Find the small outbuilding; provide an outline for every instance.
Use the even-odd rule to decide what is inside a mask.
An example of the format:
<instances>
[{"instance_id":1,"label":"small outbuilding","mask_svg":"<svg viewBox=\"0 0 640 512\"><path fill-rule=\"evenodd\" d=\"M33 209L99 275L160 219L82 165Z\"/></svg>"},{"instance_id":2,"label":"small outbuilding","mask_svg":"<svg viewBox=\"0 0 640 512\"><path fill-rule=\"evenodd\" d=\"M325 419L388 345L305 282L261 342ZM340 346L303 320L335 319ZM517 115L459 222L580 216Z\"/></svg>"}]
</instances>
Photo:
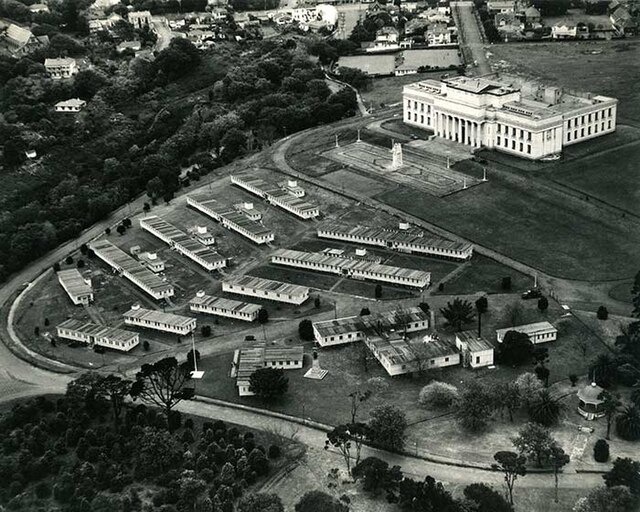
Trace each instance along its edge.
<instances>
[{"instance_id":1,"label":"small outbuilding","mask_svg":"<svg viewBox=\"0 0 640 512\"><path fill-rule=\"evenodd\" d=\"M591 384L584 387L578 391L577 395L579 399L578 412L588 420L593 420L604 416L604 401L601 395L604 390L593 381Z\"/></svg>"}]
</instances>

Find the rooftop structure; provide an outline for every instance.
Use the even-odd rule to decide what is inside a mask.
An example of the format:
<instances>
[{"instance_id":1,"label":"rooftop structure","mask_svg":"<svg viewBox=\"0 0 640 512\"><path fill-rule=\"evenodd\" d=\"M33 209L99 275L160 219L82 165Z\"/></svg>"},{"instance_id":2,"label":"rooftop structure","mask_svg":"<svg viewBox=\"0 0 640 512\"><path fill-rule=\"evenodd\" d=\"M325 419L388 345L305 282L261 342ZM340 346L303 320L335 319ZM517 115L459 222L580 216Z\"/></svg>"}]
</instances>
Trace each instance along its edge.
<instances>
[{"instance_id":1,"label":"rooftop structure","mask_svg":"<svg viewBox=\"0 0 640 512\"><path fill-rule=\"evenodd\" d=\"M48 36L35 36L28 28L24 28L12 23L7 28L4 34L4 40L7 44L10 51L15 54L22 55L29 53L40 48L48 46L49 42Z\"/></svg>"},{"instance_id":2,"label":"rooftop structure","mask_svg":"<svg viewBox=\"0 0 640 512\"><path fill-rule=\"evenodd\" d=\"M122 315L126 324L141 327L182 335L188 334L196 329L196 319L191 317L187 317L160 311L145 309L136 304L128 311Z\"/></svg>"},{"instance_id":3,"label":"rooftop structure","mask_svg":"<svg viewBox=\"0 0 640 512\"><path fill-rule=\"evenodd\" d=\"M286 370L291 369L299 369L303 367L304 350L302 346L288 347L283 347L261 344L253 347L241 349L237 351L234 360L234 371L236 378L236 385L240 396L253 396L254 394L250 389L250 377L257 370L263 368L273 368Z\"/></svg>"},{"instance_id":4,"label":"rooftop structure","mask_svg":"<svg viewBox=\"0 0 640 512\"><path fill-rule=\"evenodd\" d=\"M158 258L157 253L153 252L145 252L139 256L139 261L153 272L156 273L163 272L165 269L165 263L163 259Z\"/></svg>"},{"instance_id":5,"label":"rooftop structure","mask_svg":"<svg viewBox=\"0 0 640 512\"><path fill-rule=\"evenodd\" d=\"M227 262L225 258L204 244L188 235L163 219L156 216L151 216L140 219L140 226L144 229L162 240L170 246L185 256L194 261L206 269L210 271L225 267Z\"/></svg>"},{"instance_id":6,"label":"rooftop structure","mask_svg":"<svg viewBox=\"0 0 640 512\"><path fill-rule=\"evenodd\" d=\"M67 113L76 113L83 109L86 105L86 101L82 100L78 98L57 102L54 107L56 112Z\"/></svg>"},{"instance_id":7,"label":"rooftop structure","mask_svg":"<svg viewBox=\"0 0 640 512\"><path fill-rule=\"evenodd\" d=\"M496 330L496 338L499 343L503 342L505 334L509 331L514 331L528 335L530 340L533 344L544 343L550 341L555 341L557 338L558 330L550 323L546 321L539 322L500 329Z\"/></svg>"},{"instance_id":8,"label":"rooftop structure","mask_svg":"<svg viewBox=\"0 0 640 512\"><path fill-rule=\"evenodd\" d=\"M220 206L216 200L197 200L191 197L187 197L187 204L195 209L219 222L224 227L234 231L248 238L255 243L260 244L268 243L274 239L274 233L261 224L251 220L245 215L232 208Z\"/></svg>"},{"instance_id":9,"label":"rooftop structure","mask_svg":"<svg viewBox=\"0 0 640 512\"><path fill-rule=\"evenodd\" d=\"M431 255L460 260L467 260L472 256L473 246L469 243L455 242L427 235L422 231L403 229L390 229L381 227L351 226L339 223L328 223L317 229L318 237L352 242L389 248L398 251Z\"/></svg>"},{"instance_id":10,"label":"rooftop structure","mask_svg":"<svg viewBox=\"0 0 640 512\"><path fill-rule=\"evenodd\" d=\"M461 351L463 360L463 365L475 368L493 365L494 361L494 346L487 340L479 335L474 331L462 331L455 334L456 347Z\"/></svg>"},{"instance_id":11,"label":"rooftop structure","mask_svg":"<svg viewBox=\"0 0 640 512\"><path fill-rule=\"evenodd\" d=\"M516 77L464 77L460 76L439 80L427 80L403 86L403 110L405 123L435 132L437 136L477 148L484 147L535 160L559 154L563 147L615 131L617 99L588 93L569 93L559 88L525 81Z\"/></svg>"},{"instance_id":12,"label":"rooftop structure","mask_svg":"<svg viewBox=\"0 0 640 512\"><path fill-rule=\"evenodd\" d=\"M594 382L589 385L585 386L578 391L577 395L579 400L578 411L580 414L588 420L592 420L605 416L604 407L604 399L601 395L605 390Z\"/></svg>"},{"instance_id":13,"label":"rooftop structure","mask_svg":"<svg viewBox=\"0 0 640 512\"><path fill-rule=\"evenodd\" d=\"M361 259L346 258L323 253L315 253L292 250L279 249L271 257L271 263L299 268L303 268L319 272L324 272L336 274L346 277L357 279L391 283L422 289L430 284L431 274L428 272L385 265Z\"/></svg>"},{"instance_id":14,"label":"rooftop structure","mask_svg":"<svg viewBox=\"0 0 640 512\"><path fill-rule=\"evenodd\" d=\"M72 301L76 305L87 305L94 300L93 291L91 285L91 280L85 279L77 269L70 269L57 272L57 276L60 283Z\"/></svg>"},{"instance_id":15,"label":"rooftop structure","mask_svg":"<svg viewBox=\"0 0 640 512\"><path fill-rule=\"evenodd\" d=\"M262 308L260 305L207 295L203 292L199 292L189 303L191 311L226 317L250 322L256 320L259 312Z\"/></svg>"},{"instance_id":16,"label":"rooftop structure","mask_svg":"<svg viewBox=\"0 0 640 512\"><path fill-rule=\"evenodd\" d=\"M303 219L308 219L316 217L320 214L318 207L303 200L275 185L270 184L258 178L254 178L246 176L232 175L231 180L232 183L266 200L270 203L276 205L297 216Z\"/></svg>"},{"instance_id":17,"label":"rooftop structure","mask_svg":"<svg viewBox=\"0 0 640 512\"><path fill-rule=\"evenodd\" d=\"M409 333L429 329L429 315L417 307L393 310L380 313L372 313L371 315L347 317L338 319L317 322L313 323L314 336L317 343L323 347L344 344L364 340L366 336L378 337L384 334L388 335L393 332Z\"/></svg>"},{"instance_id":18,"label":"rooftop structure","mask_svg":"<svg viewBox=\"0 0 640 512\"><path fill-rule=\"evenodd\" d=\"M253 203L248 201L244 201L246 202L238 203L233 205L234 209L246 216L250 220L255 221L259 221L262 217L262 213L254 207Z\"/></svg>"},{"instance_id":19,"label":"rooftop structure","mask_svg":"<svg viewBox=\"0 0 640 512\"><path fill-rule=\"evenodd\" d=\"M139 336L137 333L117 328L114 328L74 319L68 319L57 326L57 335L58 337L86 343L91 346L96 345L120 351L129 351L139 344Z\"/></svg>"},{"instance_id":20,"label":"rooftop structure","mask_svg":"<svg viewBox=\"0 0 640 512\"><path fill-rule=\"evenodd\" d=\"M172 285L164 281L142 264L114 245L106 239L101 239L90 244L90 246L98 257L109 265L117 272L121 274L157 300L170 297L174 295L174 289Z\"/></svg>"},{"instance_id":21,"label":"rooftop structure","mask_svg":"<svg viewBox=\"0 0 640 512\"><path fill-rule=\"evenodd\" d=\"M264 299L295 304L301 304L307 300L309 296L309 288L302 286L276 281L252 276L241 276L229 279L222 282L222 291L242 295L252 296Z\"/></svg>"}]
</instances>

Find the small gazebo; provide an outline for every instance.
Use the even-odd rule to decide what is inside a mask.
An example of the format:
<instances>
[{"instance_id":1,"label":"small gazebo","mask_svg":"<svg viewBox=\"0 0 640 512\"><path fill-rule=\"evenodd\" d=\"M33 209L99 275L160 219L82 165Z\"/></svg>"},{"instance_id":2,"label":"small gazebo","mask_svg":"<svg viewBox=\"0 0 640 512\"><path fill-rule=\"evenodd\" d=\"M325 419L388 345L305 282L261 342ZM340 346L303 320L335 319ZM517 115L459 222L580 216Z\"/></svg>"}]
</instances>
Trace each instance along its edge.
<instances>
[{"instance_id":1,"label":"small gazebo","mask_svg":"<svg viewBox=\"0 0 640 512\"><path fill-rule=\"evenodd\" d=\"M588 420L593 420L604 416L604 408L603 406L604 400L600 397L604 390L593 381L591 384L584 387L578 391L577 395L579 399L578 412Z\"/></svg>"}]
</instances>

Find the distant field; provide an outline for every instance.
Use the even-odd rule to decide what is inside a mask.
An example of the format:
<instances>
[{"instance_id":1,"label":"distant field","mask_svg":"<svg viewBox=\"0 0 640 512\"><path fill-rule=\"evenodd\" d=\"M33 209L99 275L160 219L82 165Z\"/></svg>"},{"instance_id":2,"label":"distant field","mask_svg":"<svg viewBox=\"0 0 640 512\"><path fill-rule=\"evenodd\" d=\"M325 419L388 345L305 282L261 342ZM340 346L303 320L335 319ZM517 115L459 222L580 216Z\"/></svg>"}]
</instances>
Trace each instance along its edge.
<instances>
[{"instance_id":1,"label":"distant field","mask_svg":"<svg viewBox=\"0 0 640 512\"><path fill-rule=\"evenodd\" d=\"M618 115L619 120L627 122L640 122L640 89L637 85L637 64L640 60L640 41L625 41L597 42L532 43L515 43L492 45L490 50L493 55L491 61L494 65L498 60L504 60L509 64L508 71L516 71L571 89L579 89L595 93L613 96L620 100Z\"/></svg>"}]
</instances>

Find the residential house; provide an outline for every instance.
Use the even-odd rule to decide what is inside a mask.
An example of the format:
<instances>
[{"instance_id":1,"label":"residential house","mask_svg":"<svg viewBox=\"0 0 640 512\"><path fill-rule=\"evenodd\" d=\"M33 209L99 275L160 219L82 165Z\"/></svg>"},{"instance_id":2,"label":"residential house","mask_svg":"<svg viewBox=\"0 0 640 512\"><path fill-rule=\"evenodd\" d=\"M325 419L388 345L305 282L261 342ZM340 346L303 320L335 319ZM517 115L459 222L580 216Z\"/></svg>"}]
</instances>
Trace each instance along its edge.
<instances>
[{"instance_id":1,"label":"residential house","mask_svg":"<svg viewBox=\"0 0 640 512\"><path fill-rule=\"evenodd\" d=\"M24 55L36 50L47 47L49 44L49 40L48 36L35 36L28 28L24 28L12 23L7 28L3 35L3 40L7 45L10 52L17 55Z\"/></svg>"},{"instance_id":2,"label":"residential house","mask_svg":"<svg viewBox=\"0 0 640 512\"><path fill-rule=\"evenodd\" d=\"M116 50L119 54L129 50L135 52L141 51L141 41L123 41L117 45Z\"/></svg>"},{"instance_id":3,"label":"residential house","mask_svg":"<svg viewBox=\"0 0 640 512\"><path fill-rule=\"evenodd\" d=\"M517 11L518 7L518 0L487 0L487 7L488 11L492 14L503 13L513 13Z\"/></svg>"},{"instance_id":4,"label":"residential house","mask_svg":"<svg viewBox=\"0 0 640 512\"><path fill-rule=\"evenodd\" d=\"M152 23L152 17L150 11L135 11L128 13L127 17L129 22L136 28L140 29L144 27L145 25L150 27Z\"/></svg>"},{"instance_id":5,"label":"residential house","mask_svg":"<svg viewBox=\"0 0 640 512\"><path fill-rule=\"evenodd\" d=\"M427 42L428 46L436 46L451 45L453 41L452 38L452 32L446 24L440 23L434 23L430 25L425 33L425 38Z\"/></svg>"},{"instance_id":6,"label":"residential house","mask_svg":"<svg viewBox=\"0 0 640 512\"><path fill-rule=\"evenodd\" d=\"M396 50L400 48L399 39L399 31L393 27L384 27L377 31L375 39L371 45L365 48L365 52L371 53L385 51Z\"/></svg>"},{"instance_id":7,"label":"residential house","mask_svg":"<svg viewBox=\"0 0 640 512\"><path fill-rule=\"evenodd\" d=\"M638 24L625 7L618 7L610 16L610 20L615 30L621 35L635 35L638 31Z\"/></svg>"},{"instance_id":8,"label":"residential house","mask_svg":"<svg viewBox=\"0 0 640 512\"><path fill-rule=\"evenodd\" d=\"M577 27L575 24L568 22L564 22L551 26L551 34L553 39L573 39L577 37Z\"/></svg>"},{"instance_id":9,"label":"residential house","mask_svg":"<svg viewBox=\"0 0 640 512\"><path fill-rule=\"evenodd\" d=\"M74 98L65 101L61 101L55 104L55 112L68 113L76 113L81 111L86 105L86 101L82 100L78 98Z\"/></svg>"},{"instance_id":10,"label":"residential house","mask_svg":"<svg viewBox=\"0 0 640 512\"><path fill-rule=\"evenodd\" d=\"M541 22L541 15L539 10L533 6L528 6L523 12L524 21L528 24L533 25L539 25Z\"/></svg>"},{"instance_id":11,"label":"residential house","mask_svg":"<svg viewBox=\"0 0 640 512\"><path fill-rule=\"evenodd\" d=\"M110 30L118 21L122 21L124 19L116 13L112 13L111 15L105 18L98 18L89 20L89 30L91 34L104 30Z\"/></svg>"},{"instance_id":12,"label":"residential house","mask_svg":"<svg viewBox=\"0 0 640 512\"><path fill-rule=\"evenodd\" d=\"M46 4L38 3L37 4L33 4L29 6L29 9L31 13L46 13L50 12L49 8Z\"/></svg>"},{"instance_id":13,"label":"residential house","mask_svg":"<svg viewBox=\"0 0 640 512\"><path fill-rule=\"evenodd\" d=\"M456 347L461 351L463 366L467 367L476 368L494 365L494 346L487 340L479 335L474 331L463 331L455 334L455 339Z\"/></svg>"},{"instance_id":14,"label":"residential house","mask_svg":"<svg viewBox=\"0 0 640 512\"><path fill-rule=\"evenodd\" d=\"M70 78L79 72L79 70L75 59L71 58L47 58L44 63L47 73L54 79Z\"/></svg>"}]
</instances>

